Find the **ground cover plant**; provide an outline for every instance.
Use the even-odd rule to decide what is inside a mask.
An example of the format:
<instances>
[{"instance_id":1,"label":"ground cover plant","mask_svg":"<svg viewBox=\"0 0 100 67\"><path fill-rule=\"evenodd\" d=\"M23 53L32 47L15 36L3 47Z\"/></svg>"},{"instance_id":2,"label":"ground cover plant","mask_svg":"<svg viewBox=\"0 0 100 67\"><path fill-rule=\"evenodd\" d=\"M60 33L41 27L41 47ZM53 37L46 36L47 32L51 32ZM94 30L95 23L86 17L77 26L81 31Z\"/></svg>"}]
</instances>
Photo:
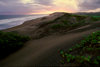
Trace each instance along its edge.
<instances>
[{"instance_id":1,"label":"ground cover plant","mask_svg":"<svg viewBox=\"0 0 100 67\"><path fill-rule=\"evenodd\" d=\"M10 32L4 32L0 31L0 59L1 59L6 56L10 54L11 53L12 53L21 48L24 44L24 43L30 39L28 36L23 36L16 33Z\"/></svg>"},{"instance_id":2,"label":"ground cover plant","mask_svg":"<svg viewBox=\"0 0 100 67\"><path fill-rule=\"evenodd\" d=\"M65 65L82 66L91 66L100 65L100 31L96 32L94 32L79 43L74 46L66 51L61 50L60 52L60 56L62 57L61 63L63 63Z\"/></svg>"},{"instance_id":3,"label":"ground cover plant","mask_svg":"<svg viewBox=\"0 0 100 67\"><path fill-rule=\"evenodd\" d=\"M92 20L95 21L99 21L100 20L100 16L92 16Z\"/></svg>"},{"instance_id":4,"label":"ground cover plant","mask_svg":"<svg viewBox=\"0 0 100 67\"><path fill-rule=\"evenodd\" d=\"M57 20L57 21L54 21L59 23L53 24L51 25L51 29L55 30L59 29L57 30L61 29L65 30L69 28L69 30L80 26L87 25L85 24L95 22L100 20L100 16L93 16L81 15L77 15L71 14L73 15L66 15L68 16L65 15L61 17L62 18L63 18L61 21L60 19L59 17ZM74 22L70 21L73 20L74 20ZM59 22L58 20L59 20L60 20ZM91 22L88 22L89 21Z\"/></svg>"}]
</instances>

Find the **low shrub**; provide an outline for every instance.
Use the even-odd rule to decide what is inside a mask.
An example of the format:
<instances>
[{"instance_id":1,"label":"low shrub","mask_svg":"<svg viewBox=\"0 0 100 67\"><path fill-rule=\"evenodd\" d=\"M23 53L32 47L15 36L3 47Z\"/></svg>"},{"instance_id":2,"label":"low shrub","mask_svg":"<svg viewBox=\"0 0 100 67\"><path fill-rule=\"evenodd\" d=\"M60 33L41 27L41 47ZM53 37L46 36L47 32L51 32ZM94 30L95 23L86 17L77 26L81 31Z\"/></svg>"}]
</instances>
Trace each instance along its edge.
<instances>
[{"instance_id":1,"label":"low shrub","mask_svg":"<svg viewBox=\"0 0 100 67\"><path fill-rule=\"evenodd\" d=\"M96 32L94 32L90 35L88 36L83 40L79 43L74 46L66 51L61 50L60 53L60 54L63 59L62 58L61 63L67 64L71 64L75 63L81 65L85 65L85 66L89 65L87 66L96 65L100 65L100 52L99 54L100 50L100 31Z\"/></svg>"},{"instance_id":2,"label":"low shrub","mask_svg":"<svg viewBox=\"0 0 100 67\"><path fill-rule=\"evenodd\" d=\"M51 26L52 29L56 29L65 27L65 25L63 24L55 24Z\"/></svg>"},{"instance_id":3,"label":"low shrub","mask_svg":"<svg viewBox=\"0 0 100 67\"><path fill-rule=\"evenodd\" d=\"M28 36L22 36L16 33L10 32L4 32L0 31L0 60L3 56L4 57L8 55L13 52L14 52L19 49L24 45L24 43L30 39Z\"/></svg>"},{"instance_id":4,"label":"low shrub","mask_svg":"<svg viewBox=\"0 0 100 67\"><path fill-rule=\"evenodd\" d=\"M100 20L100 16L92 16L92 20L95 21L99 21Z\"/></svg>"}]
</instances>

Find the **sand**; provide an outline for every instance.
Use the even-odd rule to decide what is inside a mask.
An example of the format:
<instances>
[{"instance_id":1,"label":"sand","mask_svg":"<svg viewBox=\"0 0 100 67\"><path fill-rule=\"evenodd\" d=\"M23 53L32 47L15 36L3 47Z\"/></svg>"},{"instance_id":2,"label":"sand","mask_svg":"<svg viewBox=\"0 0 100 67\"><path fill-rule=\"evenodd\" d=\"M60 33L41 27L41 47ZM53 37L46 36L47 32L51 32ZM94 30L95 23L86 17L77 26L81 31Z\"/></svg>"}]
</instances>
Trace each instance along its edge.
<instances>
[{"instance_id":1,"label":"sand","mask_svg":"<svg viewBox=\"0 0 100 67\"><path fill-rule=\"evenodd\" d=\"M100 21L97 22L93 23L92 23L88 25L72 30L67 32L66 34L62 35L49 35L49 36L38 39L28 41L23 48L16 52L12 54L6 58L4 60L0 61L0 67L27 67L42 66L58 66L62 65L60 63L60 58L61 58L59 54L59 50L62 49L66 50L74 45L78 42L81 42L79 41L85 37L83 36L86 36L92 33L92 32L99 31L100 29ZM6 31L13 31L17 30L17 31L25 33L27 31L28 33L31 29L30 28L32 27L28 26L33 24L32 30L33 29L36 29L34 28L33 28L35 24L36 25L41 24L40 20L42 19L40 18L38 19L34 20L30 20L33 21L29 23L29 21L28 21L25 23L19 26L15 27L5 30ZM49 19L49 20L53 20L51 19L50 18L52 18L52 14ZM40 22L34 23L35 22L38 21ZM46 18L45 22L47 20ZM28 32L27 30L28 28ZM54 20L54 17L53 18Z\"/></svg>"}]
</instances>

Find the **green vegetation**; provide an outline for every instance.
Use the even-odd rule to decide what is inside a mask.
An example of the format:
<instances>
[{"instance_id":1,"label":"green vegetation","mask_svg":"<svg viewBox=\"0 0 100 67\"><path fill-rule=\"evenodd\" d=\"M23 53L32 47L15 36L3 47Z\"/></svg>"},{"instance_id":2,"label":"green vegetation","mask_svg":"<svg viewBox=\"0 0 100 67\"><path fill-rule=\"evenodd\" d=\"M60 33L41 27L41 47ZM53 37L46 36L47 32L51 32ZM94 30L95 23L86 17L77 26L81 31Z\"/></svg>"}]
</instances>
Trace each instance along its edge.
<instances>
[{"instance_id":1,"label":"green vegetation","mask_svg":"<svg viewBox=\"0 0 100 67\"><path fill-rule=\"evenodd\" d=\"M56 18L58 19L54 21L54 25L53 23L50 28L56 30L60 29L64 30L68 30L73 29L77 27L82 26L88 23L96 21L100 20L100 17L96 16L92 16L82 15L77 15L72 14L68 15L65 15L59 18ZM89 21L90 21L91 22L89 22Z\"/></svg>"},{"instance_id":2,"label":"green vegetation","mask_svg":"<svg viewBox=\"0 0 100 67\"><path fill-rule=\"evenodd\" d=\"M56 29L66 27L64 24L55 24L51 26L52 29Z\"/></svg>"},{"instance_id":3,"label":"green vegetation","mask_svg":"<svg viewBox=\"0 0 100 67\"><path fill-rule=\"evenodd\" d=\"M84 15L70 14L64 14L64 15L59 17L52 21L50 21L47 23L41 24L40 27L43 27L47 25L51 24L51 27L49 28L57 29L58 28L62 28L60 27L64 28L62 27L66 28L65 27L78 26L79 23L79 25L82 24L87 23L91 22L89 23L100 20L100 16L94 16L88 15Z\"/></svg>"},{"instance_id":4,"label":"green vegetation","mask_svg":"<svg viewBox=\"0 0 100 67\"><path fill-rule=\"evenodd\" d=\"M9 55L9 54L14 52L23 46L25 42L29 40L29 37L25 36L22 36L16 33L10 32L4 32L0 31L0 59L1 59L6 56Z\"/></svg>"},{"instance_id":5,"label":"green vegetation","mask_svg":"<svg viewBox=\"0 0 100 67\"><path fill-rule=\"evenodd\" d=\"M72 14L71 17L76 17L77 21L81 21L89 17L90 16L84 15L76 15Z\"/></svg>"},{"instance_id":6,"label":"green vegetation","mask_svg":"<svg viewBox=\"0 0 100 67\"><path fill-rule=\"evenodd\" d=\"M99 54L100 50L100 31L96 32L94 32L83 40L78 44L77 44L68 50L66 51L61 50L60 53L61 56L63 60L60 61L65 64L72 63L78 63L80 65L84 64L85 65L90 65L91 67L91 64L96 65L100 64L100 52Z\"/></svg>"},{"instance_id":7,"label":"green vegetation","mask_svg":"<svg viewBox=\"0 0 100 67\"><path fill-rule=\"evenodd\" d=\"M84 18L85 19L89 17L91 17L90 22L91 20L94 21L99 21L100 20L100 16L96 16L84 15L72 15L72 16L77 18L77 20L83 22L84 22ZM82 20L83 20L83 21L82 21Z\"/></svg>"},{"instance_id":8,"label":"green vegetation","mask_svg":"<svg viewBox=\"0 0 100 67\"><path fill-rule=\"evenodd\" d=\"M84 23L78 23L72 24L68 24L68 22L63 22L58 24L54 24L50 27L55 30L57 29L61 29L65 30L69 28L70 29L77 27L83 24Z\"/></svg>"},{"instance_id":9,"label":"green vegetation","mask_svg":"<svg viewBox=\"0 0 100 67\"><path fill-rule=\"evenodd\" d=\"M92 20L95 21L99 21L100 20L100 16L92 16Z\"/></svg>"},{"instance_id":10,"label":"green vegetation","mask_svg":"<svg viewBox=\"0 0 100 67\"><path fill-rule=\"evenodd\" d=\"M91 17L100 18L100 16L93 16Z\"/></svg>"},{"instance_id":11,"label":"green vegetation","mask_svg":"<svg viewBox=\"0 0 100 67\"><path fill-rule=\"evenodd\" d=\"M37 34L38 34L40 35L35 38L39 38L50 35L51 34L64 34L68 31L81 27L89 24L94 23L99 20L100 20L100 17L96 16L82 15L69 14L65 14L51 21L41 24L40 25L39 27L40 29ZM42 31L44 32L40 32L40 30Z\"/></svg>"}]
</instances>

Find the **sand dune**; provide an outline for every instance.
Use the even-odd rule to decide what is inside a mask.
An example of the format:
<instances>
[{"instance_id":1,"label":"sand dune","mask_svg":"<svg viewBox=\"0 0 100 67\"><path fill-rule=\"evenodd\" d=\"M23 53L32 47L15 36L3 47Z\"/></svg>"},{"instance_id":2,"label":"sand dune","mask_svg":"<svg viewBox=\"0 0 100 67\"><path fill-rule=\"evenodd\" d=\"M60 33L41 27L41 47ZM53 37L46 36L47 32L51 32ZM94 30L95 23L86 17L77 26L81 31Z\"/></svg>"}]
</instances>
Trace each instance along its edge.
<instances>
[{"instance_id":1,"label":"sand dune","mask_svg":"<svg viewBox=\"0 0 100 67\"><path fill-rule=\"evenodd\" d=\"M100 21L93 23L83 26L77 28L69 31L66 32L68 33L61 35L49 35L49 36L38 39L28 41L22 49L11 55L4 59L5 60L0 61L0 67L21 67L42 66L60 66L60 64L59 60L61 57L59 55L58 51L61 49L65 49L65 50L69 48L73 45L78 42L82 39L83 39L83 37L88 35L89 34L93 32L98 31L100 30ZM15 27L5 30L3 31L19 31L17 32L24 34L28 34L26 33L30 34L30 30L32 33L32 31L37 29L39 25L44 24L41 22L49 21L47 20L51 21L55 19L59 16L61 16L65 13L55 13L57 14L49 15L51 16L35 19L36 20L27 21L23 24L19 26Z\"/></svg>"}]
</instances>

